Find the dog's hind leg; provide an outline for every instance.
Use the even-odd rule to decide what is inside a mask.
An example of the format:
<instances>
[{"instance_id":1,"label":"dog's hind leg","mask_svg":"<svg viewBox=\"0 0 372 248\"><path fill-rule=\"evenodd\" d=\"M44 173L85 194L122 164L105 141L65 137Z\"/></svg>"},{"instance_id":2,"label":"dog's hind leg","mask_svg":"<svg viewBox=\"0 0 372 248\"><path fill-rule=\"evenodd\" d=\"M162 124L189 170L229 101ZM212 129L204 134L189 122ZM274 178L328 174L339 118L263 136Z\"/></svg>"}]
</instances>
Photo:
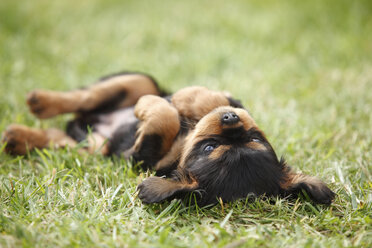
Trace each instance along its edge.
<instances>
[{"instance_id":1,"label":"dog's hind leg","mask_svg":"<svg viewBox=\"0 0 372 248\"><path fill-rule=\"evenodd\" d=\"M66 92L43 90L36 90L28 94L27 101L31 112L39 118L50 118L59 114L77 112L103 112L125 107L132 106L136 103L141 96L150 94L155 95L160 95L162 94L158 87L156 82L149 76L143 74L133 73L134 74L127 73L107 77L87 88Z\"/></svg>"},{"instance_id":2,"label":"dog's hind leg","mask_svg":"<svg viewBox=\"0 0 372 248\"><path fill-rule=\"evenodd\" d=\"M44 130L42 129L32 128L22 125L16 124L12 124L7 128L3 134L2 143L6 143L4 152L14 155L24 155L36 148L39 149L52 147L57 148L68 146L72 148L76 146L77 142L70 137L64 132L58 129L53 128ZM102 154L106 154L108 152L107 148L106 141L103 137L96 133L93 133L87 136L88 147L84 149L90 153L93 153L99 150Z\"/></svg>"},{"instance_id":3,"label":"dog's hind leg","mask_svg":"<svg viewBox=\"0 0 372 248\"><path fill-rule=\"evenodd\" d=\"M27 127L27 126L16 124L12 124L7 128L3 134L2 143L6 143L5 152L14 155L24 155L28 152L36 148L40 149L48 147L52 143L56 146L75 146L76 142L71 138L66 135L63 131L56 129L49 129L45 130Z\"/></svg>"},{"instance_id":4,"label":"dog's hind leg","mask_svg":"<svg viewBox=\"0 0 372 248\"><path fill-rule=\"evenodd\" d=\"M140 121L140 123L137 130L135 143L132 149L133 151L133 158L137 161L143 161L142 168L148 168L153 167L171 148L175 138L179 131L180 127L180 122L178 112L168 101L161 97L148 95L141 97L135 107L135 115Z\"/></svg>"}]
</instances>

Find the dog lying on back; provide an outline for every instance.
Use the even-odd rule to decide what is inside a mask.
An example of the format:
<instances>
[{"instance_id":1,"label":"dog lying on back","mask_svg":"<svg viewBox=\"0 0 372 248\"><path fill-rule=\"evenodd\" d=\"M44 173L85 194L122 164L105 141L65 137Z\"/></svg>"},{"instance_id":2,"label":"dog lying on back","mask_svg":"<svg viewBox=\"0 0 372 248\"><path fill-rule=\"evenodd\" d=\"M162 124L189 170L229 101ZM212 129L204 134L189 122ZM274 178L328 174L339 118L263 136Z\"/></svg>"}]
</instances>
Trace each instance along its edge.
<instances>
[{"instance_id":1,"label":"dog lying on back","mask_svg":"<svg viewBox=\"0 0 372 248\"><path fill-rule=\"evenodd\" d=\"M138 186L139 198L145 203L154 203L175 198L181 198L188 193L198 191L198 204L203 205L216 203L219 198L226 202L253 195L257 196L264 195L268 196L295 197L304 191L315 203L330 204L335 194L318 178L292 172L283 159L278 159L272 147L246 109L236 100L227 94L202 87L190 87L182 89L171 95L161 91L153 78L142 73L122 73L103 78L91 87L68 92L37 90L30 93L27 100L31 112L39 118L43 119L66 113L76 113L76 117L67 124L66 132L55 129L41 130L15 124L9 126L3 136L3 142L6 142L5 151L11 154L22 155L35 148L75 146L84 139L89 144L86 150L91 153L100 152L105 155L114 155L131 157L142 165L143 169L155 169L156 175L146 179Z\"/></svg>"}]
</instances>

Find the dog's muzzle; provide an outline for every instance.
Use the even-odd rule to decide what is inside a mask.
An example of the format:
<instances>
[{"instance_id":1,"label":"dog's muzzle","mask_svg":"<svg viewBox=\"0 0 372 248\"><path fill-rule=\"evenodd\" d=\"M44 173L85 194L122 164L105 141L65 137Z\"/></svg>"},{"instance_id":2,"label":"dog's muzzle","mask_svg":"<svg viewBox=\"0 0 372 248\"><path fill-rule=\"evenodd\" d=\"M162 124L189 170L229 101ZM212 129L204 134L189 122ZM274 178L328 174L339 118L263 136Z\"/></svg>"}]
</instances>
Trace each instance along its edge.
<instances>
[{"instance_id":1,"label":"dog's muzzle","mask_svg":"<svg viewBox=\"0 0 372 248\"><path fill-rule=\"evenodd\" d=\"M232 112L226 112L228 113L224 113L221 118L221 123L224 125L232 125L238 123L240 120L239 116L236 113Z\"/></svg>"}]
</instances>

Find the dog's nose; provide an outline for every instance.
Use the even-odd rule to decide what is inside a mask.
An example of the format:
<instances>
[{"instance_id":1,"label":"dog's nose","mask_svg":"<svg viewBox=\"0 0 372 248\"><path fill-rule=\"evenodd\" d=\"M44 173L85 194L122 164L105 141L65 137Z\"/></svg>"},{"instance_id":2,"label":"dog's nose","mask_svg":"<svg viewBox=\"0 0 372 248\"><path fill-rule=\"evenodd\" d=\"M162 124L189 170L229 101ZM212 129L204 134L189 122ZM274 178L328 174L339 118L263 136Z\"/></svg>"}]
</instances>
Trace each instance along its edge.
<instances>
[{"instance_id":1,"label":"dog's nose","mask_svg":"<svg viewBox=\"0 0 372 248\"><path fill-rule=\"evenodd\" d=\"M225 124L230 125L238 123L240 120L239 116L236 113L232 112L228 112L223 114L221 120L222 124Z\"/></svg>"}]
</instances>

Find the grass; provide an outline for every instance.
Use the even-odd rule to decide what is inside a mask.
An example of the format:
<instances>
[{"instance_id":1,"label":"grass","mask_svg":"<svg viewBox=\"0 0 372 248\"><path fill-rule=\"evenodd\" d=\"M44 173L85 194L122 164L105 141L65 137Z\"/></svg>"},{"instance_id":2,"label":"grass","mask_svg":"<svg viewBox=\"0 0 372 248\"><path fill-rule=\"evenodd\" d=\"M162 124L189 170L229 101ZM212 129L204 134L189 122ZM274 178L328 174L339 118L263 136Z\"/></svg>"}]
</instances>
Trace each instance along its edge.
<instances>
[{"instance_id":1,"label":"grass","mask_svg":"<svg viewBox=\"0 0 372 248\"><path fill-rule=\"evenodd\" d=\"M55 151L45 150L34 152L24 157L11 157L0 151L0 247L272 247L370 247L372 243L372 113L372 1L326 0L298 1L222 1L121 1L117 0L65 1L36 0L23 2L4 0L0 2L0 124L0 132L13 122L42 128L56 126L62 128L69 115L41 122L29 113L25 104L25 93L36 88L67 90L86 85L103 75L127 69L149 72L155 76L163 87L173 90L190 85L202 85L221 90L228 90L245 104L266 134L279 155L285 155L289 163L299 171L317 176L326 181L338 195L332 207L314 206L302 200L294 202L278 199L274 204L262 198L250 203L244 200L203 209L176 200L162 204L144 205L135 197L135 186L148 174L125 160L110 160L99 155L87 156L68 149Z\"/></svg>"}]
</instances>

